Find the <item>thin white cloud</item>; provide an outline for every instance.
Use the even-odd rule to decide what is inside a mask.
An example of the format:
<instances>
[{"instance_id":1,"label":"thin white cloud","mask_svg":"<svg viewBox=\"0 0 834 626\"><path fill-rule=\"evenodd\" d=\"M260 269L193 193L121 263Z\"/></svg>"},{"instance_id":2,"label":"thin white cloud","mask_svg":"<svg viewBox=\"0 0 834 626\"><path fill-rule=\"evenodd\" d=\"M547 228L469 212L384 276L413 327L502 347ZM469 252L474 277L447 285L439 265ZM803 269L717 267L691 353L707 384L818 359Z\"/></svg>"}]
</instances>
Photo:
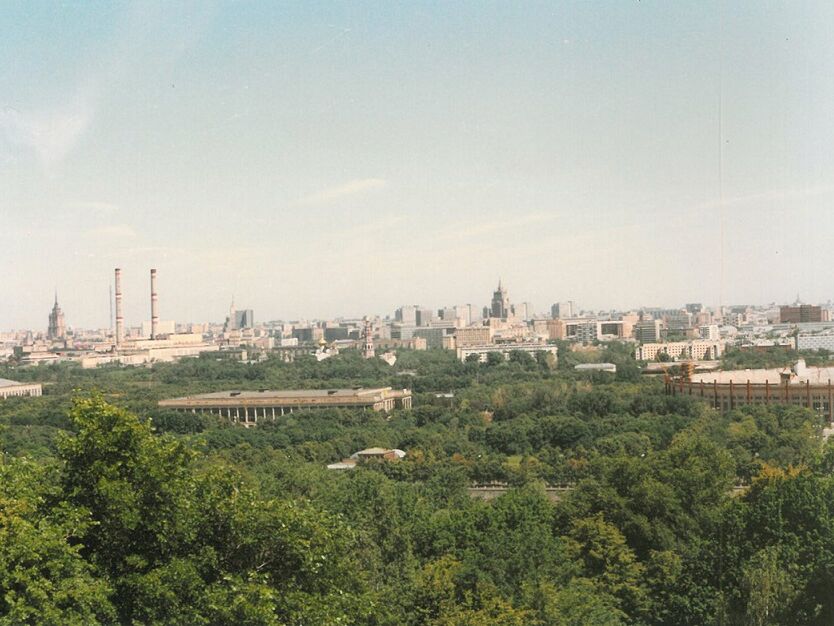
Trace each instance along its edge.
<instances>
[{"instance_id":1,"label":"thin white cloud","mask_svg":"<svg viewBox=\"0 0 834 626\"><path fill-rule=\"evenodd\" d=\"M98 201L88 201L82 200L80 201L71 201L63 203L63 208L73 211L88 212L110 215L120 211L120 207L116 204L108 202Z\"/></svg>"},{"instance_id":2,"label":"thin white cloud","mask_svg":"<svg viewBox=\"0 0 834 626\"><path fill-rule=\"evenodd\" d=\"M387 186L387 181L379 178L369 178L365 179L356 179L335 187L330 188L302 197L298 202L299 204L310 205L316 205L339 200L343 198L375 190L381 189Z\"/></svg>"},{"instance_id":3,"label":"thin white cloud","mask_svg":"<svg viewBox=\"0 0 834 626\"><path fill-rule=\"evenodd\" d=\"M84 233L89 237L97 239L129 239L137 237L136 231L128 225L122 224L115 224L96 227Z\"/></svg>"},{"instance_id":4,"label":"thin white cloud","mask_svg":"<svg viewBox=\"0 0 834 626\"><path fill-rule=\"evenodd\" d=\"M135 3L124 10L104 54L71 92L64 94L61 106L32 110L6 102L0 102L0 164L16 162L33 154L47 170L59 165L67 158L94 123L99 110L106 104L107 91L115 81L125 76L130 76L138 65L147 66L149 61L144 46L157 25L174 23L182 27L171 30L177 45L157 46L154 58L161 63L172 63L201 39L210 26L218 10L208 3L201 3L201 11L192 11L186 7L172 10L166 3Z\"/></svg>"},{"instance_id":5,"label":"thin white cloud","mask_svg":"<svg viewBox=\"0 0 834 626\"><path fill-rule=\"evenodd\" d=\"M468 222L459 223L448 231L442 238L447 239L456 239L482 237L490 233L510 231L516 228L537 224L542 224L554 221L558 216L554 214L537 212L504 219Z\"/></svg>"},{"instance_id":6,"label":"thin white cloud","mask_svg":"<svg viewBox=\"0 0 834 626\"><path fill-rule=\"evenodd\" d=\"M786 201L794 201L834 193L834 185L819 185L805 188L771 189L766 191L727 197L722 200L716 198L699 204L693 207L692 210L704 210L722 207L740 207L749 205L758 206L766 202L779 200Z\"/></svg>"},{"instance_id":7,"label":"thin white cloud","mask_svg":"<svg viewBox=\"0 0 834 626\"><path fill-rule=\"evenodd\" d=\"M340 228L330 234L332 234L341 238L349 238L358 237L362 235L368 236L388 232L396 228L401 227L406 220L405 216L401 215L392 215L388 216L375 217L367 222L344 229Z\"/></svg>"},{"instance_id":8,"label":"thin white cloud","mask_svg":"<svg viewBox=\"0 0 834 626\"><path fill-rule=\"evenodd\" d=\"M75 146L87 130L94 116L95 108L91 103L91 99L80 97L60 109L37 111L22 111L12 107L7 107L0 111L0 151L6 159L16 160L23 154L34 153L46 168L63 160Z\"/></svg>"}]
</instances>

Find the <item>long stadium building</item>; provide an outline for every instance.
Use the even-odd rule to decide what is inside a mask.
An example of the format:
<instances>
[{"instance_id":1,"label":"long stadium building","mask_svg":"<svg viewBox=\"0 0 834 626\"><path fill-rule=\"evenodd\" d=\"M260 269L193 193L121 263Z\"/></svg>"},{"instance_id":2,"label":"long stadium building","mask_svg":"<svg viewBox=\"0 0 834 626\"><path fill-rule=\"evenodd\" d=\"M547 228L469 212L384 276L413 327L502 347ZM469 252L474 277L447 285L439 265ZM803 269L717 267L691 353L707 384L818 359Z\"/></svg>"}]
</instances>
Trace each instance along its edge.
<instances>
[{"instance_id":1,"label":"long stadium building","mask_svg":"<svg viewBox=\"0 0 834 626\"><path fill-rule=\"evenodd\" d=\"M698 397L708 402L717 410L726 411L750 404L779 404L806 407L824 416L829 422L834 422L834 387L831 382L834 377L834 367L807 367L802 359L793 368L775 369L758 369L712 372L675 378L667 377L665 382L666 394L671 395L684 395Z\"/></svg>"},{"instance_id":2,"label":"long stadium building","mask_svg":"<svg viewBox=\"0 0 834 626\"><path fill-rule=\"evenodd\" d=\"M5 399L11 397L20 397L24 396L31 397L37 397L42 395L42 385L39 383L24 383L0 378L0 399Z\"/></svg>"},{"instance_id":3,"label":"long stadium building","mask_svg":"<svg viewBox=\"0 0 834 626\"><path fill-rule=\"evenodd\" d=\"M361 409L388 412L396 408L411 408L412 398L410 389L368 388L313 390L289 390L227 391L202 394L160 401L158 405L162 408L199 413L211 413L227 418L234 422L249 425L266 420L271 420L294 411L320 408Z\"/></svg>"}]
</instances>

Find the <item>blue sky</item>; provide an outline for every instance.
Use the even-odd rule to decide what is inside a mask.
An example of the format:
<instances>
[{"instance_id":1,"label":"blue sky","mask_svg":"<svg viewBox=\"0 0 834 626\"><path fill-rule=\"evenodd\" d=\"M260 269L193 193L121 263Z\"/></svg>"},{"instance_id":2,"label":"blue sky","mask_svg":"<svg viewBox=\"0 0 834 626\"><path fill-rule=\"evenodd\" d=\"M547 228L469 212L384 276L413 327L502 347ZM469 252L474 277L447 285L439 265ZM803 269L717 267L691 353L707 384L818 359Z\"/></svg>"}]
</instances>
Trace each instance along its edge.
<instances>
[{"instance_id":1,"label":"blue sky","mask_svg":"<svg viewBox=\"0 0 834 626\"><path fill-rule=\"evenodd\" d=\"M832 297L834 146L834 6L831 2L621 2L321 3L5 3L0 18L0 264L4 268L0 328L44 327L55 286L71 325L102 326L109 322L108 289L113 267L123 267L127 323L148 318L148 267L158 267L163 319L221 320L232 297L263 319L387 313L405 301L433 306L486 302L500 274L514 301L530 300L539 311L564 298L593 308L792 300L825 301Z\"/></svg>"}]
</instances>

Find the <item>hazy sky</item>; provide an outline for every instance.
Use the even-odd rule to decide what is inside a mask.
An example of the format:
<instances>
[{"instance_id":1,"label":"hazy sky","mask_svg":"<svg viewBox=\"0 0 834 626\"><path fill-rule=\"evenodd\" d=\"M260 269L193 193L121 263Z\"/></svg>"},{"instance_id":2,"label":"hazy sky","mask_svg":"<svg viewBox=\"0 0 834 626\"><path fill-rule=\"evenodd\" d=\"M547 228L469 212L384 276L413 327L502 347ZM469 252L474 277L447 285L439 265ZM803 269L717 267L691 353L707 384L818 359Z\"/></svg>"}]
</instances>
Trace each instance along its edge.
<instances>
[{"instance_id":1,"label":"hazy sky","mask_svg":"<svg viewBox=\"0 0 834 626\"><path fill-rule=\"evenodd\" d=\"M500 275L513 301L530 301L538 311L566 298L594 308L724 302L823 301L834 296L834 2L816 2L471 2L120 3L3 2L0 26L0 328L45 327L55 286L70 326L106 326L109 318L108 291L114 266L123 268L127 324L149 318L148 269L158 267L161 317L183 321L222 320L233 294L239 308L254 308L257 320L391 312L399 303L484 305ZM721 223L724 229L724 294L721 290ZM719 153L723 164L723 204L719 180Z\"/></svg>"}]
</instances>

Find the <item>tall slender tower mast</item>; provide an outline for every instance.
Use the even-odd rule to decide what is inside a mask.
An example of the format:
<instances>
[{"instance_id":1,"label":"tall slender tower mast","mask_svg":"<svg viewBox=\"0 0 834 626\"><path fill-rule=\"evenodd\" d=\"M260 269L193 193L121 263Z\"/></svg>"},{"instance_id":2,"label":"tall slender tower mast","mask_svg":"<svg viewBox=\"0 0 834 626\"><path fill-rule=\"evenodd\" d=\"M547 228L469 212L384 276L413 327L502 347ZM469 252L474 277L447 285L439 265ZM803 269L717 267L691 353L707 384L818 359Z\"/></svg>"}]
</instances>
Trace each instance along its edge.
<instances>
[{"instance_id":1,"label":"tall slender tower mast","mask_svg":"<svg viewBox=\"0 0 834 626\"><path fill-rule=\"evenodd\" d=\"M158 314L158 296L156 288L157 269L151 269L150 272L151 300L151 339L156 339L158 334L159 315Z\"/></svg>"},{"instance_id":2,"label":"tall slender tower mast","mask_svg":"<svg viewBox=\"0 0 834 626\"><path fill-rule=\"evenodd\" d=\"M120 268L115 268L115 307L116 311L115 324L115 345L117 349L121 348L124 337L124 323L122 307L121 273Z\"/></svg>"}]
</instances>

